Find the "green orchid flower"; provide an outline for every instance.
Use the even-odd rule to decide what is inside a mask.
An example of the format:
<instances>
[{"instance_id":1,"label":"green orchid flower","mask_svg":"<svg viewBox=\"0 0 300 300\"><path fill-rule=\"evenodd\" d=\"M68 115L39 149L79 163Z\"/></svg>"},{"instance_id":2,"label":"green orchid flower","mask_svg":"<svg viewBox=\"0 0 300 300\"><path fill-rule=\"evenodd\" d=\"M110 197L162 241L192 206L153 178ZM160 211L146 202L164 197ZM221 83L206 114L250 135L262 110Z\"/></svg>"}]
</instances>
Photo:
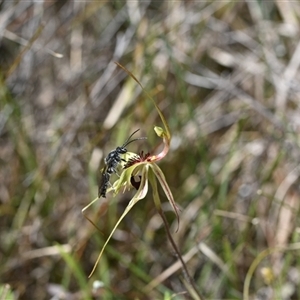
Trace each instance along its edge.
<instances>
[{"instance_id":1,"label":"green orchid flower","mask_svg":"<svg viewBox=\"0 0 300 300\"><path fill-rule=\"evenodd\" d=\"M164 129L160 127L154 127L154 131L159 137L163 139L164 147L162 151L157 155L153 155L143 152L136 154L129 152L126 153L123 158L127 162L123 162L122 167L122 172L119 177L114 183L112 187L107 190L107 192L113 191L116 195L122 190L131 189L133 186L137 190L130 202L112 230L103 247L89 276L90 278L94 272L109 241L120 223L138 201L143 200L148 192L149 183L152 187L153 198L156 207L160 212L162 209L157 184L157 179L161 186L177 217L179 227L179 216L178 209L176 205L171 191L168 185L165 177L162 171L156 163L165 157L170 148L171 134L167 123L161 111L150 95L146 92L140 82L124 67L118 63L115 63L129 74L141 87L149 99L151 99L164 125ZM95 199L93 202L82 210L84 211L92 204L98 199ZM139 177L139 181L135 180ZM95 225L90 219L90 221Z\"/></svg>"}]
</instances>

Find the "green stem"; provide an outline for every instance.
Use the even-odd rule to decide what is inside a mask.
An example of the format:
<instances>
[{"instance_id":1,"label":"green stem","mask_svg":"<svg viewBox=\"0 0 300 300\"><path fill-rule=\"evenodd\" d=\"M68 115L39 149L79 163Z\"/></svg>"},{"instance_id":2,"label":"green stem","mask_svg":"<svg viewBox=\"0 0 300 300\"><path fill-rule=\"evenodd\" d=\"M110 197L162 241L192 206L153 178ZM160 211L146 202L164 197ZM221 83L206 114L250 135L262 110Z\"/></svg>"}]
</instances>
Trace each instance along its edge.
<instances>
[{"instance_id":1,"label":"green stem","mask_svg":"<svg viewBox=\"0 0 300 300\"><path fill-rule=\"evenodd\" d=\"M166 232L169 240L176 254L182 265L183 271L184 276L187 281L193 289L194 293L193 295L195 299L200 300L204 300L204 298L199 291L198 291L194 281L190 275L189 273L186 265L172 236L170 232L168 222L163 211L164 210L159 209L158 212L163 220L165 227Z\"/></svg>"},{"instance_id":2,"label":"green stem","mask_svg":"<svg viewBox=\"0 0 300 300\"><path fill-rule=\"evenodd\" d=\"M194 297L194 299L200 300L204 300L204 298L197 289L196 285L195 285L194 281L189 274L188 271L187 267L175 242L173 238L169 229L169 225L164 213L161 207L161 203L158 192L156 179L154 174L152 170L150 168L148 173L150 184L151 182L153 196L156 207L163 221L165 226L164 225L169 240L176 254L182 265L184 277L193 290L193 293L189 293Z\"/></svg>"}]
</instances>

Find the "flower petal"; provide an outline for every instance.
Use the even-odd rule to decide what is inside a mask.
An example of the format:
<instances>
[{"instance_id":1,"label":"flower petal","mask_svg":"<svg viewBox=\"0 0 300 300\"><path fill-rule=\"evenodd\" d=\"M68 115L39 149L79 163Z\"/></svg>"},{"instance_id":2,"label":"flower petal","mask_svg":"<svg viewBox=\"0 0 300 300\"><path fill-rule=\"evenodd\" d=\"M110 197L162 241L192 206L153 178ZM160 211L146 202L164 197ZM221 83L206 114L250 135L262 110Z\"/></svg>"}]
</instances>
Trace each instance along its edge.
<instances>
[{"instance_id":1,"label":"flower petal","mask_svg":"<svg viewBox=\"0 0 300 300\"><path fill-rule=\"evenodd\" d=\"M151 167L161 186L173 209L176 215L178 223L177 231L179 227L179 217L178 208L175 202L171 191L167 183L164 175L162 171L158 166L157 164L153 163L149 166Z\"/></svg>"},{"instance_id":2,"label":"flower petal","mask_svg":"<svg viewBox=\"0 0 300 300\"><path fill-rule=\"evenodd\" d=\"M142 171L142 174L141 183L139 188L135 195L131 200L127 206L125 210L117 222L109 236L106 241L99 255L91 272L89 276L88 275L89 279L93 274L97 266L106 247L112 236L117 228L121 222L131 209L137 202L145 197L148 191L148 165L145 165ZM119 180L121 180L122 176L121 177ZM124 171L122 174L123 175Z\"/></svg>"},{"instance_id":3,"label":"flower petal","mask_svg":"<svg viewBox=\"0 0 300 300\"><path fill-rule=\"evenodd\" d=\"M148 98L149 99L151 100L155 107L158 113L165 128L165 131L167 140L171 141L171 135L169 127L167 122L162 112L154 100L151 96L144 88L140 82L129 70L119 63L117 62L114 63L116 64L121 68L138 83L141 88Z\"/></svg>"}]
</instances>

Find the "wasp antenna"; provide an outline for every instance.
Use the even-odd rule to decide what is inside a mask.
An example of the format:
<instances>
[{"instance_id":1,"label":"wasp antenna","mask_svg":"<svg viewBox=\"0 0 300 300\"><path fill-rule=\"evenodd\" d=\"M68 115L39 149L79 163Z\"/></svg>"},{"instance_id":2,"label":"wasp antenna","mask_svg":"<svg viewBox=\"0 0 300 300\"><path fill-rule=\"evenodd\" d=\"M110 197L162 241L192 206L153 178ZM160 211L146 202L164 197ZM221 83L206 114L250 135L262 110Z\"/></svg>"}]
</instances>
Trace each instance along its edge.
<instances>
[{"instance_id":1,"label":"wasp antenna","mask_svg":"<svg viewBox=\"0 0 300 300\"><path fill-rule=\"evenodd\" d=\"M124 144L127 144L132 136L141 129L138 129L132 133L128 138Z\"/></svg>"},{"instance_id":2,"label":"wasp antenna","mask_svg":"<svg viewBox=\"0 0 300 300\"><path fill-rule=\"evenodd\" d=\"M139 138L138 138L128 141L123 145L121 146L124 147L125 147L129 144L133 142L139 140L143 140L148 138L146 137L141 137Z\"/></svg>"},{"instance_id":3,"label":"wasp antenna","mask_svg":"<svg viewBox=\"0 0 300 300\"><path fill-rule=\"evenodd\" d=\"M130 139L134 134L140 130L141 129L138 129L132 133L122 146L122 147L126 147L129 143L131 143Z\"/></svg>"}]
</instances>

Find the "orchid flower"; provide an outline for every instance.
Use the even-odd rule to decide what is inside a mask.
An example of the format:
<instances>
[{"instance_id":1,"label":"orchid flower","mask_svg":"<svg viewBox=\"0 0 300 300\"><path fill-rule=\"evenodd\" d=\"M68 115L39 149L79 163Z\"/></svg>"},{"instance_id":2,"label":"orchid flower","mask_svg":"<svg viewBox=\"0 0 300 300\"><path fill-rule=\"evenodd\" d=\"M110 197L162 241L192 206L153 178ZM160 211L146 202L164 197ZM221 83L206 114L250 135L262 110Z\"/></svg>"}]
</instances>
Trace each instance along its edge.
<instances>
[{"instance_id":1,"label":"orchid flower","mask_svg":"<svg viewBox=\"0 0 300 300\"><path fill-rule=\"evenodd\" d=\"M150 95L146 92L140 82L135 77L135 76L124 67L118 63L115 63L130 75L141 87L148 97L153 103L161 119L164 126L164 129L160 127L154 127L154 131L159 137L163 139L164 147L160 153L156 155L152 155L149 153L142 152L138 154L127 152L124 157L126 161L123 165L123 169L120 177L116 180L111 188L109 188L107 192L113 190L116 195L122 190L129 189L133 187L138 189L114 227L111 233L107 239L98 257L89 277L91 277L94 272L109 241L120 223L136 203L144 198L148 192L149 183L152 187L153 198L156 208L161 212L161 203L157 186L157 179L160 184L177 217L178 223L179 226L179 218L178 209L176 205L171 191L167 183L164 175L162 171L156 163L166 156L170 148L171 134L167 123L161 111ZM139 182L134 181L136 177L140 178ZM97 200L96 199L90 204L84 210Z\"/></svg>"}]
</instances>

